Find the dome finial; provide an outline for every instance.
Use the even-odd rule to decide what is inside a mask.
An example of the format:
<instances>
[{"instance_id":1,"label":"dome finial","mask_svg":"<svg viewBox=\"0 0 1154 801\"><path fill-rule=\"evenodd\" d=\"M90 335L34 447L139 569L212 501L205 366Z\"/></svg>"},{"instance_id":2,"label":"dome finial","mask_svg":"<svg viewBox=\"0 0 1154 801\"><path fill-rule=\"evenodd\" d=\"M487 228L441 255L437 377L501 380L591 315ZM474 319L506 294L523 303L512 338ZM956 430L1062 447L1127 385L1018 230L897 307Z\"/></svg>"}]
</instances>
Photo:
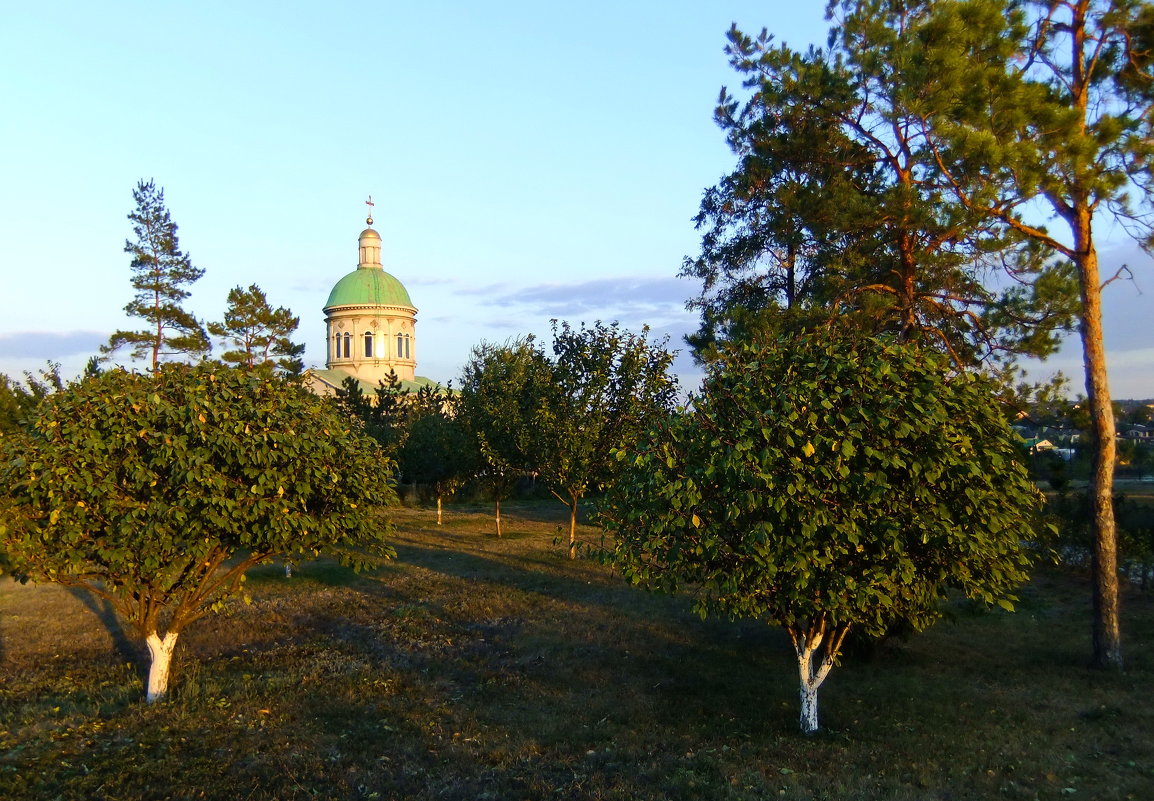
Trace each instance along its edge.
<instances>
[{"instance_id":1,"label":"dome finial","mask_svg":"<svg viewBox=\"0 0 1154 801\"><path fill-rule=\"evenodd\" d=\"M370 226L373 225L372 209L375 205L372 200L371 193L365 203L369 208L369 212L365 222Z\"/></svg>"}]
</instances>

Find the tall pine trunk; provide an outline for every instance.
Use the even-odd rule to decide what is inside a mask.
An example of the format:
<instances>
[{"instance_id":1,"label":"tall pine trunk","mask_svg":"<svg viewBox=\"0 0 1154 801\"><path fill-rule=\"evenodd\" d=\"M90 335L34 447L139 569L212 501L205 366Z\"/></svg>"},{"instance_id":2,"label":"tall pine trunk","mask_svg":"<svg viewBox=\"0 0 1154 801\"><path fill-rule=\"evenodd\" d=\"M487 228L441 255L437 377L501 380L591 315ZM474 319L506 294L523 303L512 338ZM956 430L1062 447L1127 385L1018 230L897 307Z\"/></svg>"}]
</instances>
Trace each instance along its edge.
<instances>
[{"instance_id":1,"label":"tall pine trunk","mask_svg":"<svg viewBox=\"0 0 1154 801\"><path fill-rule=\"evenodd\" d=\"M163 325L160 314L160 297L159 292L154 292L154 302L153 311L156 316L156 329L155 338L151 348L152 352L152 369L154 373L158 370L160 352L163 340ZM159 282L160 278L157 274L154 278Z\"/></svg>"},{"instance_id":2,"label":"tall pine trunk","mask_svg":"<svg viewBox=\"0 0 1154 801\"><path fill-rule=\"evenodd\" d=\"M1093 452L1093 464L1090 484L1093 590L1092 662L1097 668L1122 669L1122 660L1119 606L1119 587L1113 493L1116 447L1116 431L1108 380L1106 358L1102 328L1101 283L1096 251L1092 239L1090 213L1084 205L1079 205L1074 223L1076 259L1079 270L1082 311L1080 327Z\"/></svg>"},{"instance_id":3,"label":"tall pine trunk","mask_svg":"<svg viewBox=\"0 0 1154 801\"><path fill-rule=\"evenodd\" d=\"M1090 187L1076 177L1070 189L1067 222L1071 225L1074 243L1074 260L1078 269L1082 309L1080 325L1093 449L1093 466L1090 484L1094 618L1092 632L1092 662L1096 667L1121 670L1122 663L1115 521L1113 507L1113 485L1116 450L1116 433L1108 382L1101 307L1102 285L1092 227L1095 204ZM1089 134L1090 92L1094 77L1087 57L1095 46L1087 28L1089 16L1093 9L1091 0L1078 0L1071 8L1070 38L1072 71L1069 87L1074 107L1079 114L1080 133L1083 138Z\"/></svg>"}]
</instances>

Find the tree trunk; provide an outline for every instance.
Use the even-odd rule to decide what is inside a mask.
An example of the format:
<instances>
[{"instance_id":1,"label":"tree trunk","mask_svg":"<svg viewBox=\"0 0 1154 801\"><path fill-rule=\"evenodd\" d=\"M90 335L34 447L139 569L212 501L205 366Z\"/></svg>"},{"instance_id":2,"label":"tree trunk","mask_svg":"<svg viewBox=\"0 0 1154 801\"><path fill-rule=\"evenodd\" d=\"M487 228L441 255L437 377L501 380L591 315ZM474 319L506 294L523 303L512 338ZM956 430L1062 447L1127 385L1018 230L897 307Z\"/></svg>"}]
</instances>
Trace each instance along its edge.
<instances>
[{"instance_id":1,"label":"tree trunk","mask_svg":"<svg viewBox=\"0 0 1154 801\"><path fill-rule=\"evenodd\" d=\"M500 502L499 497L495 502L495 512L496 534L499 539L502 536Z\"/></svg>"},{"instance_id":2,"label":"tree trunk","mask_svg":"<svg viewBox=\"0 0 1154 801\"><path fill-rule=\"evenodd\" d=\"M845 635L845 628L840 628L827 633L825 623L821 622L806 630L790 629L789 633L794 644L798 659L800 686L800 726L802 733L808 736L815 734L819 730L817 693L832 667ZM827 645L823 653L821 648L824 641Z\"/></svg>"},{"instance_id":3,"label":"tree trunk","mask_svg":"<svg viewBox=\"0 0 1154 801\"><path fill-rule=\"evenodd\" d=\"M807 737L814 734L819 730L818 713L818 704L817 687L809 685L803 680L800 687L800 724L801 730Z\"/></svg>"},{"instance_id":4,"label":"tree trunk","mask_svg":"<svg viewBox=\"0 0 1154 801\"><path fill-rule=\"evenodd\" d=\"M576 557L577 544L576 539L576 530L578 506L578 498L575 496L571 496L571 500L569 505L570 511L569 540L568 557L573 561Z\"/></svg>"},{"instance_id":5,"label":"tree trunk","mask_svg":"<svg viewBox=\"0 0 1154 801\"><path fill-rule=\"evenodd\" d=\"M797 293L796 265L797 251L797 247L792 241L787 245L786 260L786 308L791 309L795 308Z\"/></svg>"},{"instance_id":6,"label":"tree trunk","mask_svg":"<svg viewBox=\"0 0 1154 801\"><path fill-rule=\"evenodd\" d=\"M437 519L437 525L442 525L442 495L438 490L436 497Z\"/></svg>"},{"instance_id":7,"label":"tree trunk","mask_svg":"<svg viewBox=\"0 0 1154 801\"><path fill-rule=\"evenodd\" d=\"M145 637L151 658L146 695L147 703L153 703L162 699L167 695L169 673L172 656L178 636L177 632L169 631L162 639L154 630Z\"/></svg>"},{"instance_id":8,"label":"tree trunk","mask_svg":"<svg viewBox=\"0 0 1154 801\"><path fill-rule=\"evenodd\" d=\"M158 370L159 358L160 351L163 340L163 327L160 318L160 300L159 293L154 291L154 312L157 316L156 327L156 337L152 347L152 369L154 373ZM154 277L159 281L158 268L154 273Z\"/></svg>"},{"instance_id":9,"label":"tree trunk","mask_svg":"<svg viewBox=\"0 0 1154 801\"><path fill-rule=\"evenodd\" d=\"M1090 485L1092 549L1093 593L1092 663L1095 667L1118 670L1122 668L1121 636L1119 618L1119 588L1113 496L1113 487L1116 452L1116 431L1108 382L1106 358L1102 329L1101 284L1096 252L1092 240L1090 213L1086 206L1077 207L1074 229L1075 235L1076 262L1079 269L1082 309L1080 326L1091 427L1093 462Z\"/></svg>"},{"instance_id":10,"label":"tree trunk","mask_svg":"<svg viewBox=\"0 0 1154 801\"><path fill-rule=\"evenodd\" d=\"M800 704L800 726L802 733L808 736L815 734L819 729L818 712L818 689L828 673L830 666L824 664L826 660L815 660L816 653L821 641L820 636L813 640L799 639L797 650L800 684L799 692Z\"/></svg>"}]
</instances>

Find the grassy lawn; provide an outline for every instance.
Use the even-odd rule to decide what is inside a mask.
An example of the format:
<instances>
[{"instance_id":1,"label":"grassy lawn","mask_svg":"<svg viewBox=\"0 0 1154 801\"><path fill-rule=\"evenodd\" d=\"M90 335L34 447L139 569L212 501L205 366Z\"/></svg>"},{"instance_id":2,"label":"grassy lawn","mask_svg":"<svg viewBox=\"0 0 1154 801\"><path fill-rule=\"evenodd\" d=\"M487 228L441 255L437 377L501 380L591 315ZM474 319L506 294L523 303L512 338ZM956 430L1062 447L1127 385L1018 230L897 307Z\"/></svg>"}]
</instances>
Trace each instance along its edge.
<instances>
[{"instance_id":1,"label":"grassy lawn","mask_svg":"<svg viewBox=\"0 0 1154 801\"><path fill-rule=\"evenodd\" d=\"M810 741L798 735L796 662L783 634L760 624L698 620L683 600L638 592L594 560L568 561L554 540L565 510L557 503L505 506L506 538L496 539L485 507L456 507L437 528L433 512L399 510L398 561L358 577L331 563L303 564L290 580L274 565L251 573L252 604L194 624L179 643L170 701L148 708L142 701L143 654L97 600L59 588L0 583L0 799L702 799L1154 799L1154 602L1132 593L1124 599L1125 675L1088 671L1089 587L1083 575L1042 570L1014 615L958 605L937 628L836 668L821 691L823 733Z\"/></svg>"},{"instance_id":2,"label":"grassy lawn","mask_svg":"<svg viewBox=\"0 0 1154 801\"><path fill-rule=\"evenodd\" d=\"M1140 481L1131 479L1115 480L1114 487L1116 493L1121 494L1137 499L1141 499L1148 502L1154 502L1154 481Z\"/></svg>"}]
</instances>

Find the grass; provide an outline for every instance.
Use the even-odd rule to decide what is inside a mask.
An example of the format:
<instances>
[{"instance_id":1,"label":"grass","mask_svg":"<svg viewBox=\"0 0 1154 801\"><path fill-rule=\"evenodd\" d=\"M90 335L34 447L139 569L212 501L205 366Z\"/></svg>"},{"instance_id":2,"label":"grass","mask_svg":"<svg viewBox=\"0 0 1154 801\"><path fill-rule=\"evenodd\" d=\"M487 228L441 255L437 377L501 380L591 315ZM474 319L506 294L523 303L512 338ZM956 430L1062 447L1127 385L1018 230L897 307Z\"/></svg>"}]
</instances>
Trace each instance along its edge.
<instances>
[{"instance_id":1,"label":"grass","mask_svg":"<svg viewBox=\"0 0 1154 801\"><path fill-rule=\"evenodd\" d=\"M1088 670L1089 592L1085 576L1052 570L1040 572L1014 615L957 605L935 629L836 668L820 693L824 732L811 740L797 734L796 664L785 637L762 624L698 620L683 600L639 592L593 560L568 561L554 539L565 512L560 504L510 504L503 508L507 537L496 540L486 508L457 507L438 528L432 512L398 510L397 561L360 577L328 562L301 565L289 580L278 565L251 573L252 605L194 624L179 643L171 699L150 707L142 703L141 653L99 603L57 587L0 584L0 799L751 799L1148 799L1154 796L1154 712L1148 698L1154 674L1154 603L1139 594L1124 599L1127 673L1113 676Z\"/></svg>"},{"instance_id":2,"label":"grass","mask_svg":"<svg viewBox=\"0 0 1154 801\"><path fill-rule=\"evenodd\" d=\"M1154 482L1150 481L1141 481L1130 479L1122 479L1114 481L1114 490L1116 494L1122 494L1130 498L1140 499L1146 502L1154 502Z\"/></svg>"}]
</instances>

